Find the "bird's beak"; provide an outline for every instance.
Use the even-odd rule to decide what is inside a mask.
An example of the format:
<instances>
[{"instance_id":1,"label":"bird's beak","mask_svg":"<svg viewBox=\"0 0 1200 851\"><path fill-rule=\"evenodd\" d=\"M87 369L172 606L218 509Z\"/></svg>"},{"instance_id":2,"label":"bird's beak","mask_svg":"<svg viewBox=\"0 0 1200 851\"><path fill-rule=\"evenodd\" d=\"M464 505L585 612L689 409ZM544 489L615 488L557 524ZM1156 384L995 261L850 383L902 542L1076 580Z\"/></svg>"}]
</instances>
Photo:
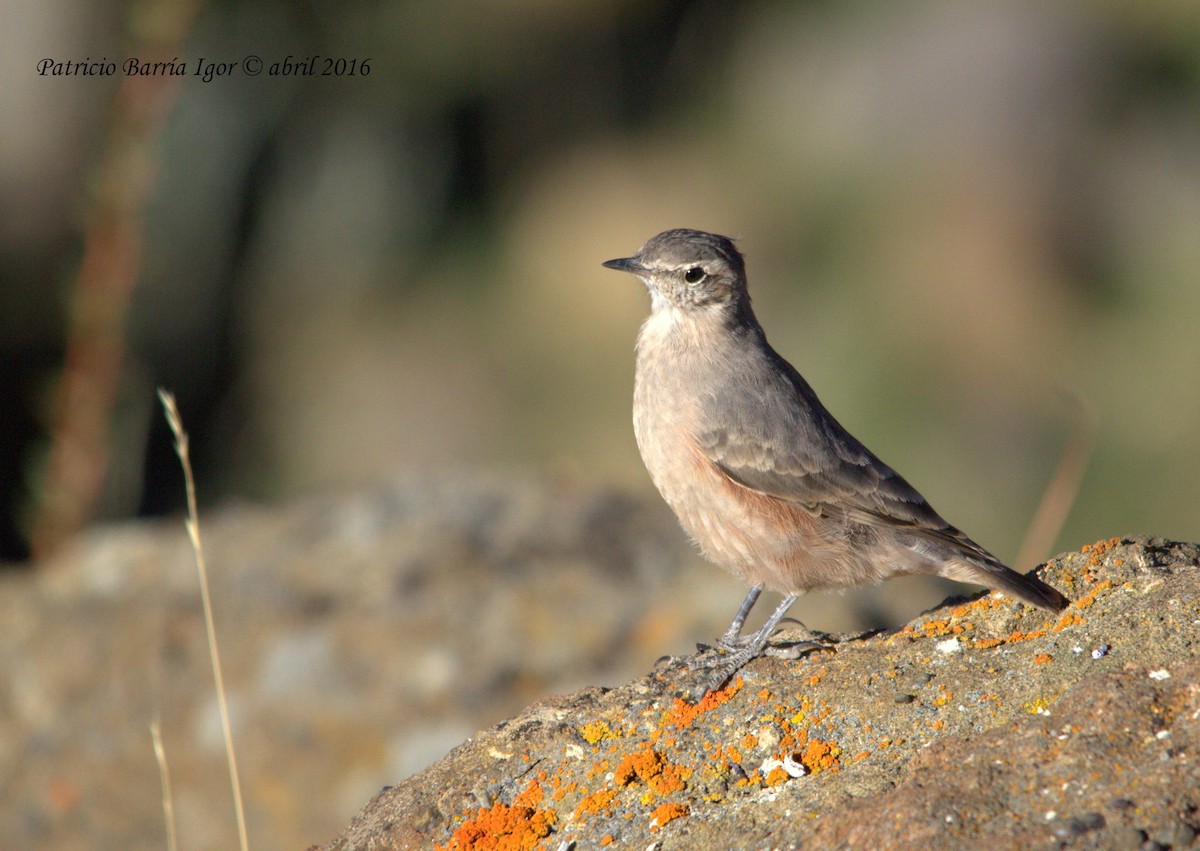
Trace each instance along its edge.
<instances>
[{"instance_id":1,"label":"bird's beak","mask_svg":"<svg viewBox=\"0 0 1200 851\"><path fill-rule=\"evenodd\" d=\"M636 258L621 258L604 262L602 265L607 268L630 273L637 275L643 275L648 273L649 269Z\"/></svg>"}]
</instances>

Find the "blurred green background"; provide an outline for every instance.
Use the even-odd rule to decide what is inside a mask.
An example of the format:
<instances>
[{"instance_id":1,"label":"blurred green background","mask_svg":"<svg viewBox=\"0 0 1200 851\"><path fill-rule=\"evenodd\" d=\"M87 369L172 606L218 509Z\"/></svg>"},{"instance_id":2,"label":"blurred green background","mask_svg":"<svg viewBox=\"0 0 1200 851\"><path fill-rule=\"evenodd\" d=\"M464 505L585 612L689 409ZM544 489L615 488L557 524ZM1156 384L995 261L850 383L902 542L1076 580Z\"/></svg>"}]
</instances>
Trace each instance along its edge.
<instances>
[{"instance_id":1,"label":"blurred green background","mask_svg":"<svg viewBox=\"0 0 1200 851\"><path fill-rule=\"evenodd\" d=\"M694 227L741 237L758 313L775 347L798 367L845 425L923 491L941 512L1003 558L1011 559L1082 410L1096 417L1094 455L1056 550L1127 532L1200 540L1200 8L1191 0L1000 2L666 2L507 0L500 2L207 3L175 52L190 73L172 84L140 176L149 178L137 279L120 324L125 330L117 391L104 425L109 450L95 518L175 511L183 493L153 389L174 389L191 433L203 500L286 499L300 492L353 486L401 471L523 466L650 491L629 427L634 338L648 301L636 282L599 267L668 227ZM95 171L120 122L113 104L123 77L39 76L39 60L138 57L160 5L60 1L6 4L0 113L0 443L2 557L23 559L56 426L52 412L90 211L104 191ZM199 59L238 61L251 53L270 63L318 56L372 61L367 77L189 76Z\"/></svg>"}]
</instances>

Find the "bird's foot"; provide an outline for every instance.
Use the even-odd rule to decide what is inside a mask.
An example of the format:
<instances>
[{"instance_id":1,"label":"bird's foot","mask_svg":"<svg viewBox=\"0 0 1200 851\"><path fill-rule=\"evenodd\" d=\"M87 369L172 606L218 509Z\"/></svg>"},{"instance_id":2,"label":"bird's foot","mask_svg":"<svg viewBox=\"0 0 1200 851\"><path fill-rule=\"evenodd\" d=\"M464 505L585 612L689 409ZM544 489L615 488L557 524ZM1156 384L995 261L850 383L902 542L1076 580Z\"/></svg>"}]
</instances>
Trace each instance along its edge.
<instances>
[{"instance_id":1,"label":"bird's foot","mask_svg":"<svg viewBox=\"0 0 1200 851\"><path fill-rule=\"evenodd\" d=\"M829 641L818 638L784 642L776 644L768 644L769 636L761 636L757 633L749 636L722 636L714 646L698 645L699 653L685 662L688 668L694 670L712 670L699 696L720 688L744 666L760 655L789 660L795 660L810 652L821 649L827 649L830 645Z\"/></svg>"}]
</instances>

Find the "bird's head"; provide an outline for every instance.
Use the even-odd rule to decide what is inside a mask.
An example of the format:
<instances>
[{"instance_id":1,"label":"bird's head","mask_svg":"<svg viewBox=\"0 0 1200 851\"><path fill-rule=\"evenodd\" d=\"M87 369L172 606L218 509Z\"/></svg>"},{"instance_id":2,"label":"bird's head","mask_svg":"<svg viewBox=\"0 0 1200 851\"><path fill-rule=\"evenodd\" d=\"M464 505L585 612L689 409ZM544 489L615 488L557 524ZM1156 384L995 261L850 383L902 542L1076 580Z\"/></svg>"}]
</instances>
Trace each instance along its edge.
<instances>
[{"instance_id":1,"label":"bird's head","mask_svg":"<svg viewBox=\"0 0 1200 851\"><path fill-rule=\"evenodd\" d=\"M690 229L674 229L659 234L648 240L634 256L604 262L605 267L635 274L650 292L653 310L672 309L685 312L725 307L740 308L748 302L744 261L730 238L714 234Z\"/></svg>"}]
</instances>

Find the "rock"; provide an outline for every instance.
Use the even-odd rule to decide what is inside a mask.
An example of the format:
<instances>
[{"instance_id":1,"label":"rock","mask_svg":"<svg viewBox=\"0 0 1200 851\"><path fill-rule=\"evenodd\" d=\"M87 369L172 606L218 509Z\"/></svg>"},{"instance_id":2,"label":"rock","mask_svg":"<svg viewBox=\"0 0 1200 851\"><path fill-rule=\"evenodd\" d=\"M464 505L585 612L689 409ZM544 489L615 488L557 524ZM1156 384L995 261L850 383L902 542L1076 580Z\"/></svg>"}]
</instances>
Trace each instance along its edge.
<instances>
[{"instance_id":1,"label":"rock","mask_svg":"<svg viewBox=\"0 0 1200 851\"><path fill-rule=\"evenodd\" d=\"M1067 844L1118 848L1148 837L1163 846L1190 846L1200 825L1200 579L1198 546L1146 538L1107 540L1055 559L1039 573L1075 601L1057 618L992 594L941 606L893 633L849 637L800 661L756 660L734 683L694 704L685 699L700 674L676 662L613 690L593 688L537 702L508 721L473 736L426 770L378 794L326 849L465 849L586 847L724 849L795 848L1027 847ZM957 653L938 652L938 644L957 638ZM806 771L785 772L784 761L805 766Z\"/></svg>"},{"instance_id":2,"label":"rock","mask_svg":"<svg viewBox=\"0 0 1200 851\"><path fill-rule=\"evenodd\" d=\"M468 473L403 477L371 491L320 497L278 508L235 506L201 514L200 519L252 847L299 848L335 834L378 787L422 770L480 727L493 724L539 697L597 682L621 682L647 669L664 646L687 647L683 635L715 631L736 605L736 590L728 594L712 627L696 627L697 594L669 594L664 586L704 571L664 506L608 489L527 475ZM16 848L164 848L164 817L149 724L161 718L181 848L236 848L237 836L193 555L181 520L121 524L91 530L67 553L34 571L0 571L0 778L0 846Z\"/></svg>"},{"instance_id":3,"label":"rock","mask_svg":"<svg viewBox=\"0 0 1200 851\"><path fill-rule=\"evenodd\" d=\"M1067 739L1029 766L992 765L999 783L1038 777L1051 792L1035 823L1055 842L1181 844L1196 826L1188 794L1190 636L1195 634L1194 547L1140 539L1101 545L1052 563L1049 579L1083 601L1063 629L1029 609L991 597L930 613L897 634L844 639L836 650L796 661L762 660L747 668L741 688L695 710L674 702L698 683L675 665L644 677L658 655L683 652L723 630L745 589L697 558L662 503L566 479L473 472L404 477L377 488L274 508L233 506L201 514L201 525L252 848L298 848L334 837L380 788L390 784L336 844L429 847L505 829L555 849L577 836L579 849L595 847L609 830L618 848L637 840L671 847L786 846L811 833L839 842L824 814L933 794L920 783L958 754L954 743L969 736L967 753L1013 750L1020 725L1058 725L1064 705L1115 720L1097 743L1112 747L1111 764L1087 767L1113 776L1063 793L1053 765L1079 743ZM30 572L0 572L0 778L0 834L5 848L162 848L165 818L148 724L160 719L181 849L236 847L236 833L194 561L181 521L97 527L55 561ZM908 592L903 581L848 595L816 595L798 616L812 627L849 630L862 599L892 605ZM1106 709L1117 697L1085 691L1102 674L1138 702ZM900 624L939 597L888 612ZM1152 756L1162 791L1138 779ZM954 783L971 790L971 773L957 772ZM1162 725L1147 733L1152 704ZM1133 756L1136 734L1150 739ZM970 824L967 806L951 813Z\"/></svg>"}]
</instances>

